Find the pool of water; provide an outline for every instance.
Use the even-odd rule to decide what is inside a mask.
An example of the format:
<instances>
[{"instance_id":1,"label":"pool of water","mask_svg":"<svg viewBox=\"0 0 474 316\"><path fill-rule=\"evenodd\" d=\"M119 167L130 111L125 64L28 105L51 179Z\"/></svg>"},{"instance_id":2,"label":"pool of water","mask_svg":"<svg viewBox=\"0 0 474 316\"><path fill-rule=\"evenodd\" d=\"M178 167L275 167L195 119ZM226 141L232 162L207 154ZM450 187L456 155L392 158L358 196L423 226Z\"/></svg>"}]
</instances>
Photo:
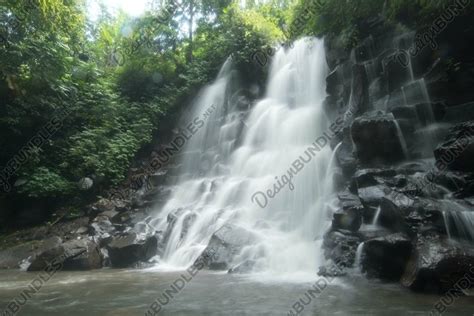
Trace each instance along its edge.
<instances>
[{"instance_id":1,"label":"pool of water","mask_svg":"<svg viewBox=\"0 0 474 316\"><path fill-rule=\"evenodd\" d=\"M154 301L158 298L164 303L160 315L291 315L292 306L302 298L305 305L301 315L429 315L435 303L439 300L438 296L413 293L395 284L386 284L358 277L331 280L325 288L322 282L322 293L306 295L319 278L316 276L304 281L269 279L264 277L233 275L203 271L191 278L188 273L178 272L161 272L154 270L99 270L87 272L59 272L43 285L21 308L18 315L65 315L69 316L82 315L94 316L99 315L113 316L134 315L143 315ZM15 298L21 298L21 293L37 275L33 273L14 271L0 271L0 305L3 309ZM474 297L464 297L456 300L443 315L474 315ZM186 278L184 287L176 293L171 294L172 298L167 303L163 294L177 280L182 278L183 274Z\"/></svg>"}]
</instances>

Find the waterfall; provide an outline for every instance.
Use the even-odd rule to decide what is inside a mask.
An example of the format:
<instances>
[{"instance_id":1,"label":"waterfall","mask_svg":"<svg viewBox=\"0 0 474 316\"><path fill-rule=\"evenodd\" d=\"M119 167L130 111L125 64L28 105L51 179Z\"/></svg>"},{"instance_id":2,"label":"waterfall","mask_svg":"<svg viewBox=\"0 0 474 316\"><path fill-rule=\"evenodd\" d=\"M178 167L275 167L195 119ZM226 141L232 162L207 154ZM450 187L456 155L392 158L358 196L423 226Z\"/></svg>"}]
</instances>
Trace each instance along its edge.
<instances>
[{"instance_id":1,"label":"waterfall","mask_svg":"<svg viewBox=\"0 0 474 316\"><path fill-rule=\"evenodd\" d=\"M180 159L179 178L172 188L172 194L164 206L156 210L155 230L165 232L167 244L162 259L162 265L169 268L186 268L194 262L206 247L213 233L226 224L237 225L256 236L254 242L243 249L236 257L233 264L238 264L247 260L255 262L254 271L276 274L303 272L315 273L324 260L320 249L323 234L330 225L332 190L331 149L324 135L328 133L329 124L321 105L326 96L326 77L328 72L323 40L306 38L296 42L293 48L277 50L271 66L265 97L257 102L248 113L240 109L236 101L238 90L234 82L235 77L230 61L226 62L216 81L205 89L194 105L189 118L200 116L212 103L216 108L205 122L205 126L186 144ZM294 164L298 158L304 167L296 174ZM270 190L275 191L269 196L265 194ZM293 176L287 184L290 172Z\"/></svg>"},{"instance_id":2,"label":"waterfall","mask_svg":"<svg viewBox=\"0 0 474 316\"><path fill-rule=\"evenodd\" d=\"M374 226L378 225L378 223L381 213L381 208L380 205L377 209L373 219L372 224Z\"/></svg>"}]
</instances>

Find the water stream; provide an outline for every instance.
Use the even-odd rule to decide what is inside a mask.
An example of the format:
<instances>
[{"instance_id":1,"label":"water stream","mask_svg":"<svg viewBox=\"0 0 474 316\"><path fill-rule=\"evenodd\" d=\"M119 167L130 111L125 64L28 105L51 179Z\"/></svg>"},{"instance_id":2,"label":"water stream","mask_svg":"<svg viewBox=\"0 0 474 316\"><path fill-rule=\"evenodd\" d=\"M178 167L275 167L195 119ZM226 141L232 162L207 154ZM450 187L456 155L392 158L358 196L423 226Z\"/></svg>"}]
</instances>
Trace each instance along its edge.
<instances>
[{"instance_id":1,"label":"water stream","mask_svg":"<svg viewBox=\"0 0 474 316\"><path fill-rule=\"evenodd\" d=\"M321 105L326 96L325 81L327 70L323 40L306 38L300 40L289 50L281 49L277 52L272 63L265 97L254 105L250 113L241 113L231 97L236 93L235 75L229 60L224 66L217 80L204 91L193 107L191 118L197 116L212 104L216 105L216 109L211 115L202 131L186 144L181 162L180 176L167 203L156 212L156 230L168 232L169 237L160 266L169 269L180 269L191 265L206 247L213 233L226 224L231 223L257 236L255 243L244 249L233 265L248 260L256 262L254 271L276 275L299 273L315 273L322 258L319 250L322 236L329 224L330 204L332 189L331 165L332 151L326 139L321 138L329 127ZM178 218L171 224L167 219L170 214ZM245 121L243 129L240 123L243 116ZM303 164L294 165L296 158Z\"/></svg>"}]
</instances>

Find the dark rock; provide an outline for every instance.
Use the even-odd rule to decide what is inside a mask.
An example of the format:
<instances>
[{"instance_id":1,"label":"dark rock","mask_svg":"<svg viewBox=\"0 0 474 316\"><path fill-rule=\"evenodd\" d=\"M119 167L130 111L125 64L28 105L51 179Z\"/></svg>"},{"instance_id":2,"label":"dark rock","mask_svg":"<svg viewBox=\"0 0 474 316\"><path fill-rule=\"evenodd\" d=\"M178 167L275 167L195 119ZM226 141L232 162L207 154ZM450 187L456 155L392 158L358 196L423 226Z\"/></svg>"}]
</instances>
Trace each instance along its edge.
<instances>
[{"instance_id":1,"label":"dark rock","mask_svg":"<svg viewBox=\"0 0 474 316\"><path fill-rule=\"evenodd\" d=\"M362 271L370 277L375 277L387 280L399 280L405 269L410 256L412 247L410 239L401 233L395 234L370 240L365 242L362 249L361 263Z\"/></svg>"},{"instance_id":2,"label":"dark rock","mask_svg":"<svg viewBox=\"0 0 474 316\"><path fill-rule=\"evenodd\" d=\"M356 253L357 247L360 243L360 237L356 234L352 232L348 231L340 230L335 231L331 231L324 236L323 245L325 257L337 263L341 267L350 267L354 264Z\"/></svg>"},{"instance_id":3,"label":"dark rock","mask_svg":"<svg viewBox=\"0 0 474 316\"><path fill-rule=\"evenodd\" d=\"M386 115L380 112L376 113L372 112L356 119L351 126L351 135L356 147L357 157L364 163L376 162L383 163L391 163L399 161L405 158L405 151L396 122L392 115Z\"/></svg>"},{"instance_id":4,"label":"dark rock","mask_svg":"<svg viewBox=\"0 0 474 316\"><path fill-rule=\"evenodd\" d=\"M152 175L150 175L148 181L155 187L162 185L166 182L168 175L166 174L168 174L167 170L161 170Z\"/></svg>"},{"instance_id":5,"label":"dark rock","mask_svg":"<svg viewBox=\"0 0 474 316\"><path fill-rule=\"evenodd\" d=\"M365 169L357 170L355 174L351 180L355 183L355 187L360 188L378 185L378 184L382 184L387 182L387 177L389 179L397 176L397 171L393 169L379 169L374 168L370 169Z\"/></svg>"},{"instance_id":6,"label":"dark rock","mask_svg":"<svg viewBox=\"0 0 474 316\"><path fill-rule=\"evenodd\" d=\"M54 248L59 246L63 241L58 237L53 237L40 241L32 241L21 244L7 249L0 252L0 269L16 269L20 268L20 265L27 260L33 260L40 254L46 251Z\"/></svg>"},{"instance_id":7,"label":"dark rock","mask_svg":"<svg viewBox=\"0 0 474 316\"><path fill-rule=\"evenodd\" d=\"M116 230L114 226L107 217L99 217L94 220L94 222L90 224L90 227L91 235L97 237L97 238L102 247L103 246L102 242L107 239L111 237L115 232L116 234Z\"/></svg>"},{"instance_id":8,"label":"dark rock","mask_svg":"<svg viewBox=\"0 0 474 316\"><path fill-rule=\"evenodd\" d=\"M427 236L422 236L418 239L413 253L408 263L407 267L401 280L402 285L411 289L418 291L433 292L442 293L457 288L455 285L467 286L463 289L471 288L474 284L472 281L462 283L460 280L465 279L468 275L468 280L474 280L474 249L471 245L458 243L432 234Z\"/></svg>"},{"instance_id":9,"label":"dark rock","mask_svg":"<svg viewBox=\"0 0 474 316\"><path fill-rule=\"evenodd\" d=\"M341 168L343 172L343 175L349 176L355 172L357 164L357 160L354 155L353 150L352 141L350 137L350 129L346 128L339 134L341 138L339 141L341 145L340 145L335 153L335 156L338 164ZM336 147L336 143L334 147Z\"/></svg>"},{"instance_id":10,"label":"dark rock","mask_svg":"<svg viewBox=\"0 0 474 316\"><path fill-rule=\"evenodd\" d=\"M38 271L46 269L49 266L56 263L61 265L63 270L69 270L73 271L80 270L89 270L102 268L102 263L103 257L98 245L91 241L86 239L81 240L72 240L64 243L54 248L45 251L36 257L28 268L28 271Z\"/></svg>"},{"instance_id":11,"label":"dark rock","mask_svg":"<svg viewBox=\"0 0 474 316\"><path fill-rule=\"evenodd\" d=\"M380 206L380 215L377 223L386 228L395 232L399 232L401 231L406 233L410 233L409 227L405 221L406 210L392 202L392 201L386 198L382 198Z\"/></svg>"},{"instance_id":12,"label":"dark rock","mask_svg":"<svg viewBox=\"0 0 474 316\"><path fill-rule=\"evenodd\" d=\"M434 153L437 162L436 166L442 170L446 167L451 170L461 171L474 172L474 165L472 162L474 159L474 121L470 121L456 126L452 128L444 143L437 147Z\"/></svg>"},{"instance_id":13,"label":"dark rock","mask_svg":"<svg viewBox=\"0 0 474 316\"><path fill-rule=\"evenodd\" d=\"M114 267L129 267L141 261L147 261L157 254L157 238L153 236L147 238L141 237L134 233L129 233L124 235L113 237L111 242L106 246L110 257L111 265Z\"/></svg>"},{"instance_id":14,"label":"dark rock","mask_svg":"<svg viewBox=\"0 0 474 316\"><path fill-rule=\"evenodd\" d=\"M333 262L330 262L332 263L320 267L318 273L316 273L320 276L327 277L325 278L341 277L347 275L347 271L346 271L345 267L341 267Z\"/></svg>"},{"instance_id":15,"label":"dark rock","mask_svg":"<svg viewBox=\"0 0 474 316\"><path fill-rule=\"evenodd\" d=\"M342 210L338 212L334 213L332 223L332 228L336 230L338 229L349 230L354 232L358 231L361 226L362 222L362 215L360 210L354 209L348 210Z\"/></svg>"},{"instance_id":16,"label":"dark rock","mask_svg":"<svg viewBox=\"0 0 474 316\"><path fill-rule=\"evenodd\" d=\"M354 113L361 114L367 112L369 109L369 96L368 87L369 85L366 70L364 65L358 65L356 64L352 66L351 100L350 109L352 109Z\"/></svg>"},{"instance_id":17,"label":"dark rock","mask_svg":"<svg viewBox=\"0 0 474 316\"><path fill-rule=\"evenodd\" d=\"M211 258L211 260L206 261L206 267L212 270L224 270L229 269L234 259L241 251L245 246L254 244L257 239L256 235L241 227L231 224L226 224L213 234L206 249L205 249L203 253L198 259L205 257Z\"/></svg>"}]
</instances>

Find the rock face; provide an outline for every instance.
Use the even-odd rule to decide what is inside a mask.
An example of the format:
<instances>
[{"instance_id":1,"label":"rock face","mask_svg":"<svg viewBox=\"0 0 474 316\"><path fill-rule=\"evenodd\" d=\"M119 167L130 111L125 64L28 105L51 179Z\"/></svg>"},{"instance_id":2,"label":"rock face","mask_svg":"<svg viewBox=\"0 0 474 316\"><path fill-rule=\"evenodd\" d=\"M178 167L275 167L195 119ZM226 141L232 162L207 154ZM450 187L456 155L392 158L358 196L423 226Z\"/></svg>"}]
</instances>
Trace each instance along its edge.
<instances>
[{"instance_id":1,"label":"rock face","mask_svg":"<svg viewBox=\"0 0 474 316\"><path fill-rule=\"evenodd\" d=\"M474 206L474 113L473 93L466 82L474 82L470 64L471 54L464 40L455 37L454 29L459 30L460 25L447 27L443 33L452 35L437 38L447 47L456 47L456 57L467 66L455 74L448 72L449 59L445 56L434 57L433 52L426 48L413 58L400 52L414 46L419 32L402 33L397 29L386 24L361 21L368 25L362 36L366 38L349 53L343 50L340 37L328 37L326 42L329 70L326 89L328 95L323 105L328 118L333 121L338 117L344 117L344 123L332 141L338 177L336 191L339 200L333 210L331 227L324 236L323 246L326 259L344 268L353 267L359 249L361 269L367 276L400 283L413 290L443 292L447 291L469 272L474 280L473 256L474 226L472 221ZM321 267L320 274L332 276L326 267ZM462 78L466 79L456 87L452 84ZM345 269L344 273L351 273L352 269Z\"/></svg>"},{"instance_id":2,"label":"rock face","mask_svg":"<svg viewBox=\"0 0 474 316\"><path fill-rule=\"evenodd\" d=\"M375 277L388 280L398 281L402 275L408 262L411 252L411 242L409 238L401 233L397 233L383 237L372 239L365 242L362 249L362 256L361 265L362 271L366 273L370 277Z\"/></svg>"},{"instance_id":3,"label":"rock face","mask_svg":"<svg viewBox=\"0 0 474 316\"><path fill-rule=\"evenodd\" d=\"M98 245L89 240L85 239L86 240L75 240L69 241L54 248L45 251L38 255L28 268L28 271L39 271L45 269L54 262L61 262L63 270L89 270L102 268L102 263L103 257Z\"/></svg>"},{"instance_id":4,"label":"rock face","mask_svg":"<svg viewBox=\"0 0 474 316\"><path fill-rule=\"evenodd\" d=\"M456 126L452 129L446 138L446 141L439 146L435 151L435 157L439 166L445 166L452 170L470 172L474 172L474 121L470 121Z\"/></svg>"},{"instance_id":5,"label":"rock face","mask_svg":"<svg viewBox=\"0 0 474 316\"><path fill-rule=\"evenodd\" d=\"M207 247L198 259L204 256L209 258L212 257L212 260L206 261L206 267L212 270L227 270L232 266L235 256L239 254L243 247L254 243L258 239L254 234L243 228L232 224L226 224L214 233Z\"/></svg>"},{"instance_id":6,"label":"rock face","mask_svg":"<svg viewBox=\"0 0 474 316\"><path fill-rule=\"evenodd\" d=\"M108 251L112 267L120 268L129 267L139 262L144 262L156 255L158 246L156 237L154 236L146 238L141 238L135 233L129 233L121 236L113 237L112 241L108 244L106 248Z\"/></svg>"},{"instance_id":7,"label":"rock face","mask_svg":"<svg viewBox=\"0 0 474 316\"><path fill-rule=\"evenodd\" d=\"M373 112L364 115L356 119L352 125L351 130L352 139L355 144L358 157L362 163L379 162L395 162L405 159L404 146L400 138L400 131L393 116L384 114L380 112Z\"/></svg>"},{"instance_id":8,"label":"rock face","mask_svg":"<svg viewBox=\"0 0 474 316\"><path fill-rule=\"evenodd\" d=\"M417 242L412 256L409 261L401 281L402 285L417 291L443 293L454 288L457 283L468 275L474 278L474 249L471 245L458 243L449 240L436 235L421 236ZM467 286L463 289L474 287L473 281L469 281Z\"/></svg>"}]
</instances>

